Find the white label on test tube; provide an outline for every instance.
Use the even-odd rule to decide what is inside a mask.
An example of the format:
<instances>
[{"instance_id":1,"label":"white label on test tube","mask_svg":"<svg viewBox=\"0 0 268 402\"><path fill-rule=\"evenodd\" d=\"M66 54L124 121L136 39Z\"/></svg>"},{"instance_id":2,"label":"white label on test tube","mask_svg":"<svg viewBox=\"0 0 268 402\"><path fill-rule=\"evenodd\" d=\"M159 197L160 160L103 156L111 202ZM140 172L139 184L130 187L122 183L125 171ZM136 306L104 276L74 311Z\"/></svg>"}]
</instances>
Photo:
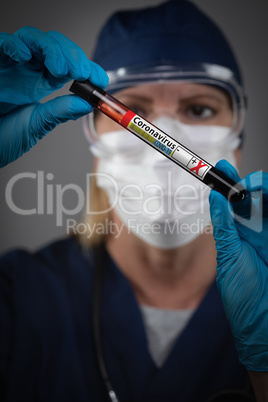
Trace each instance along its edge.
<instances>
[{"instance_id":1,"label":"white label on test tube","mask_svg":"<svg viewBox=\"0 0 268 402\"><path fill-rule=\"evenodd\" d=\"M200 179L203 180L206 174L213 166L200 158L185 147L183 146L174 139L138 115L131 111L128 111L121 121L121 124L130 131L140 137L167 156L171 159L175 160L178 164Z\"/></svg>"}]
</instances>

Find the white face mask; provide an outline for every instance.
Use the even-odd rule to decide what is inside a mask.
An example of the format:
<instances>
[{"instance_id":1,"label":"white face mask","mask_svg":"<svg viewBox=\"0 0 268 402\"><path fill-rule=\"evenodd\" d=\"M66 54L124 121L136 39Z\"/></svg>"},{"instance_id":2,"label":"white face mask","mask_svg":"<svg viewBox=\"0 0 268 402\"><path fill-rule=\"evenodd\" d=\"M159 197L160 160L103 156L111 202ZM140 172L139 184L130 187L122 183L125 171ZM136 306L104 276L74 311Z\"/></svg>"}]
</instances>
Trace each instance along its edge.
<instances>
[{"instance_id":1,"label":"white face mask","mask_svg":"<svg viewBox=\"0 0 268 402\"><path fill-rule=\"evenodd\" d=\"M131 232L150 245L163 249L170 249L183 246L191 242L206 229L210 222L209 204L208 199L210 189L200 181L124 129L116 132L102 134L100 137L101 147L92 149L93 153L100 157L97 172L97 185L106 191L109 201L122 221ZM201 157L213 165L220 159L226 159L235 166L233 151L238 145L226 141L223 148L224 138L229 137L230 131L229 127L186 125L181 123L177 120L169 117L162 117L152 122L152 123L197 153L198 153L194 146L198 142L197 148L202 149ZM217 147L220 142L221 146Z\"/></svg>"}]
</instances>

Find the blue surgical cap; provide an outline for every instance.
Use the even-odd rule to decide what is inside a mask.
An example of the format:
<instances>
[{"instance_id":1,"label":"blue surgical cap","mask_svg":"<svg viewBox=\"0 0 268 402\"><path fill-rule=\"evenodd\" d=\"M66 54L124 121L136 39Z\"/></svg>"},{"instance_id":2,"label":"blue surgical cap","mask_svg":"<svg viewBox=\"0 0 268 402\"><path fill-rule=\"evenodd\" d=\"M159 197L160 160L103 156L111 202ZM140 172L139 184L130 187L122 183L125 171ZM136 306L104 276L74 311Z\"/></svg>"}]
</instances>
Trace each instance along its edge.
<instances>
[{"instance_id":1,"label":"blue surgical cap","mask_svg":"<svg viewBox=\"0 0 268 402\"><path fill-rule=\"evenodd\" d=\"M217 25L195 5L187 0L169 0L157 6L134 10L117 12L111 16L101 31L93 57L94 61L102 66L106 70L115 70L121 67L131 67L148 63L160 64L166 61L189 63L208 63L220 65L229 68L233 73L238 83L242 86L242 79L238 64L229 43Z\"/></svg>"}]
</instances>

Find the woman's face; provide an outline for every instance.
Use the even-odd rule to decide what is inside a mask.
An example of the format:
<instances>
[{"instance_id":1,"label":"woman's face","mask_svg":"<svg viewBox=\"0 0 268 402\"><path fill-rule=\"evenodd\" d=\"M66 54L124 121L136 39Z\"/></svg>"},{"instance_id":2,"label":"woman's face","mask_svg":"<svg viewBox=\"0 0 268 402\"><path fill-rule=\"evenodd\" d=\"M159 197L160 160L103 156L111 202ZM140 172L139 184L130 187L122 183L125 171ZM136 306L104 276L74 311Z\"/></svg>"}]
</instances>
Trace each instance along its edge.
<instances>
[{"instance_id":1,"label":"woman's face","mask_svg":"<svg viewBox=\"0 0 268 402\"><path fill-rule=\"evenodd\" d=\"M231 127L233 122L233 114L231 100L227 94L222 90L214 86L190 83L165 83L163 84L150 84L127 88L114 94L115 97L135 112L139 114L147 120L151 121L162 115L169 115L178 118L182 123L194 125L211 125ZM101 134L107 132L119 130L118 124L114 122L101 113L97 113L95 120L97 132Z\"/></svg>"}]
</instances>

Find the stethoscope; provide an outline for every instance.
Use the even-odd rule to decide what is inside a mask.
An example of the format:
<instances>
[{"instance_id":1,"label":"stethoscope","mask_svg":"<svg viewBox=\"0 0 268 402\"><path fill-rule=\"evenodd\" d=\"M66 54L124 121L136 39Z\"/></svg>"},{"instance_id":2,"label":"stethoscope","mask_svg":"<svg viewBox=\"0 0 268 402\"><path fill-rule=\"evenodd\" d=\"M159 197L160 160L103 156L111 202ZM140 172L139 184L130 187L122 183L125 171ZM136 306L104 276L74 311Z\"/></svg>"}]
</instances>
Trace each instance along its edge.
<instances>
[{"instance_id":1,"label":"stethoscope","mask_svg":"<svg viewBox=\"0 0 268 402\"><path fill-rule=\"evenodd\" d=\"M94 267L93 299L92 313L93 335L96 354L99 371L110 402L120 402L120 401L111 383L105 362L103 350L101 342L101 330L100 326L101 314L101 302L102 288L105 265L105 258L106 250L103 242L93 249ZM230 401L235 402L256 402L253 396L249 393L251 387L249 382L244 391L234 390L233 389L221 391L215 394L208 399L207 402L226 402Z\"/></svg>"},{"instance_id":2,"label":"stethoscope","mask_svg":"<svg viewBox=\"0 0 268 402\"><path fill-rule=\"evenodd\" d=\"M104 256L106 253L104 244L103 243L93 249L93 255L95 263L94 268L93 299L92 313L93 333L97 361L101 377L109 398L110 402L120 402L111 384L105 362L104 357L101 341L100 321L101 313L101 299L104 270L105 263L104 262Z\"/></svg>"}]
</instances>

